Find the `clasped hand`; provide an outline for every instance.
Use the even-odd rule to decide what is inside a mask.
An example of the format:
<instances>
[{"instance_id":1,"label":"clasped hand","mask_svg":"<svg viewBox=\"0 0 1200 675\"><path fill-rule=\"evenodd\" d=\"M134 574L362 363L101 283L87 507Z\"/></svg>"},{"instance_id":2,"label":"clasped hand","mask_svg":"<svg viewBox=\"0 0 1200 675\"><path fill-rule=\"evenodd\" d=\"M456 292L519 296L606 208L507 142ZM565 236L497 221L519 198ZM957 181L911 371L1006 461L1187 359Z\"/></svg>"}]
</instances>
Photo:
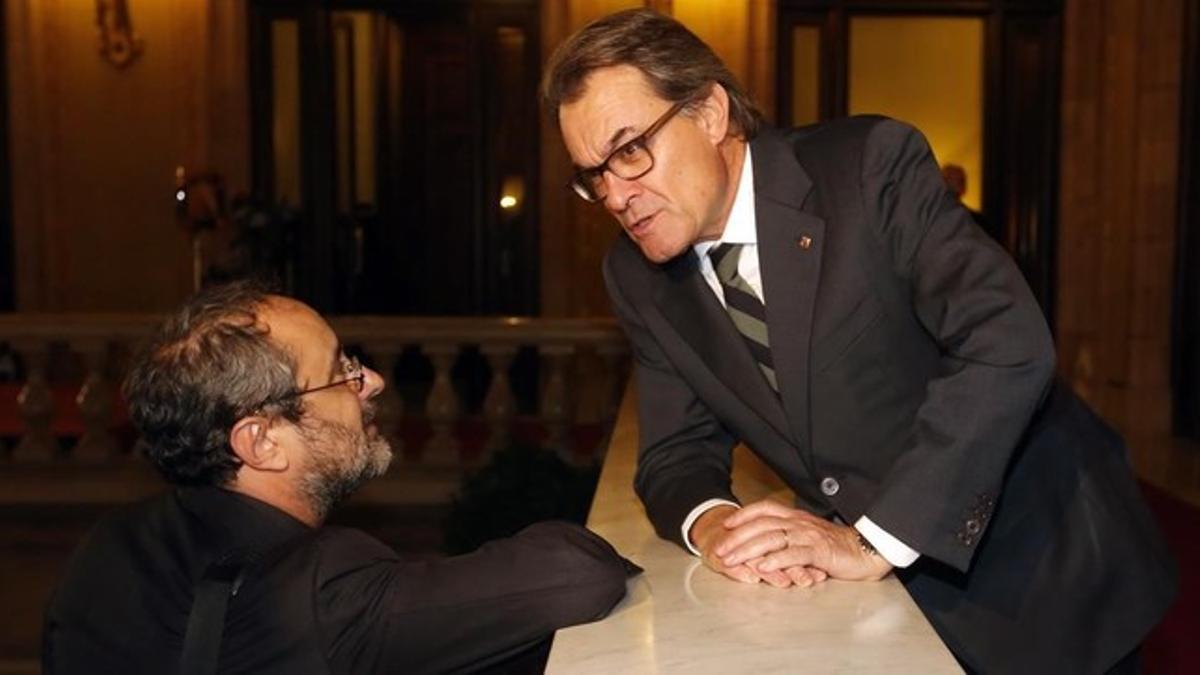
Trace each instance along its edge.
<instances>
[{"instance_id":1,"label":"clasped hand","mask_svg":"<svg viewBox=\"0 0 1200 675\"><path fill-rule=\"evenodd\" d=\"M731 578L748 583L765 582L776 587L800 586L808 587L829 577L845 580L879 580L891 571L891 565L877 553L864 551L855 528L836 524L805 511L787 507L771 500L763 500L739 509L729 506L719 506L706 511L692 527L692 540L700 551L707 566Z\"/></svg>"}]
</instances>

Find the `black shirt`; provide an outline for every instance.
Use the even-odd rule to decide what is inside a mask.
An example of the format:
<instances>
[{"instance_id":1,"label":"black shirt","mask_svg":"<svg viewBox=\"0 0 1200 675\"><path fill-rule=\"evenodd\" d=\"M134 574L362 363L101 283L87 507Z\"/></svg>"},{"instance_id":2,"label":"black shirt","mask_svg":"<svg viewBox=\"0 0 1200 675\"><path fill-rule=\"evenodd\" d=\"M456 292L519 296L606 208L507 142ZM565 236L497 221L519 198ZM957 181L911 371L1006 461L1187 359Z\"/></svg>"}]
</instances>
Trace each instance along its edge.
<instances>
[{"instance_id":1,"label":"black shirt","mask_svg":"<svg viewBox=\"0 0 1200 675\"><path fill-rule=\"evenodd\" d=\"M101 521L77 550L47 609L43 662L45 673L163 673L177 670L195 586L210 564L231 550L287 551L255 577L248 578L228 604L220 661L220 672L347 672L445 672L476 669L502 660L545 639L558 628L601 618L625 595L626 562L604 541L581 527L559 522L538 524L509 539L493 542L468 555L434 560L403 560L391 549L360 531L331 527L314 530L263 502L219 488L188 488L124 509Z\"/></svg>"}]
</instances>

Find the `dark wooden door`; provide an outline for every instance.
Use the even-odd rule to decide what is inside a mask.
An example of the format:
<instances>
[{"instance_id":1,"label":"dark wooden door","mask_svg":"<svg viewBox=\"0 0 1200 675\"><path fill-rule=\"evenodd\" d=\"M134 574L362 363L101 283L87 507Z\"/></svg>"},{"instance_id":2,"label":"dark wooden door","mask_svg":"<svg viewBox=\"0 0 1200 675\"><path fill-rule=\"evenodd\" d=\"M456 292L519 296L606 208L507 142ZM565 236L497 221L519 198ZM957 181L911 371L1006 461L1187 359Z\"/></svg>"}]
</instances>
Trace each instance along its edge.
<instances>
[{"instance_id":1,"label":"dark wooden door","mask_svg":"<svg viewBox=\"0 0 1200 675\"><path fill-rule=\"evenodd\" d=\"M476 310L479 262L474 246L478 182L475 167L478 145L469 59L470 36L465 25L447 21L426 21L405 26L401 42L403 73L389 72L384 77L393 90L381 112L386 171L381 172L380 217L373 230L365 269L371 308L378 311L412 314L467 314Z\"/></svg>"},{"instance_id":2,"label":"dark wooden door","mask_svg":"<svg viewBox=\"0 0 1200 675\"><path fill-rule=\"evenodd\" d=\"M984 21L983 84L983 221L989 224L988 230L1014 256L1053 327L1054 323L1058 174L1060 61L1062 0L780 0L778 27L778 120L794 120L793 94L796 78L793 58L797 29L809 28L808 39L817 39L818 94L812 107L820 120L848 114L849 25L855 17L976 17Z\"/></svg>"},{"instance_id":3,"label":"dark wooden door","mask_svg":"<svg viewBox=\"0 0 1200 675\"><path fill-rule=\"evenodd\" d=\"M7 145L8 131L7 107L8 75L4 45L5 25L4 4L0 1L0 311L11 311L15 309L15 252L13 246L12 212L11 208L9 162Z\"/></svg>"},{"instance_id":4,"label":"dark wooden door","mask_svg":"<svg viewBox=\"0 0 1200 675\"><path fill-rule=\"evenodd\" d=\"M1180 170L1175 293L1173 300L1172 354L1172 386L1174 397L1174 433L1200 441L1200 4L1187 3L1184 37L1184 55L1181 94L1182 102L1181 119Z\"/></svg>"},{"instance_id":5,"label":"dark wooden door","mask_svg":"<svg viewBox=\"0 0 1200 675\"><path fill-rule=\"evenodd\" d=\"M271 93L273 60L281 56L270 44L272 20L297 16L299 29L301 151L294 153L303 167L303 217L294 249L295 293L327 313L372 313L426 315L537 314L538 257L536 198L539 130L536 89L538 67L538 6L534 0L354 3L319 3L308 0L258 0L253 6L252 78L255 86L255 171L257 189L270 195L278 159ZM374 143L346 148L357 136L353 125L369 126ZM370 63L354 62L354 53L370 53ZM365 85L373 92L365 99L354 92ZM365 153L373 153L371 165L360 162ZM364 100L373 109L364 118Z\"/></svg>"}]
</instances>

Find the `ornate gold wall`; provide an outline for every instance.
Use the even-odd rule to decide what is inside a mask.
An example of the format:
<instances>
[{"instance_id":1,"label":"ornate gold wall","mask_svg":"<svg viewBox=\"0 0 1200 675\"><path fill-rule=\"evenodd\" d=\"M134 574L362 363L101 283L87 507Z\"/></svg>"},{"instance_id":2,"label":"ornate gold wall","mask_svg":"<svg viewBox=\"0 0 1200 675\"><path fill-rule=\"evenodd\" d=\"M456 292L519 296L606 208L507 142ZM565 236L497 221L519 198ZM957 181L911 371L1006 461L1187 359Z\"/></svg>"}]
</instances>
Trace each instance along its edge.
<instances>
[{"instance_id":1,"label":"ornate gold wall","mask_svg":"<svg viewBox=\"0 0 1200 675\"><path fill-rule=\"evenodd\" d=\"M1061 369L1093 405L1131 437L1167 434L1170 428L1169 335L1176 221L1180 74L1184 0L1071 0L1065 4L1057 338Z\"/></svg>"},{"instance_id":2,"label":"ornate gold wall","mask_svg":"<svg viewBox=\"0 0 1200 675\"><path fill-rule=\"evenodd\" d=\"M27 310L165 310L191 289L188 239L173 222L170 202L174 167L211 168L223 173L231 193L249 185L249 127L244 0L129 0L136 30L145 41L145 54L129 67L119 71L98 55L93 3L70 0L7 1L10 127L18 307ZM1064 21L1064 49L1058 335L1062 371L1106 414L1134 433L1164 433L1169 419L1169 319L1176 195L1176 153L1182 6L1185 0L1067 0ZM557 130L542 122L542 308L548 316L586 316L608 313L599 264L617 229L606 214L575 199L560 185L569 167ZM710 3L699 0L656 1L649 4L676 15L713 44L769 112L773 109L774 2L765 0ZM590 20L619 9L647 4L639 0L573 0L542 2L542 46L546 55L561 39Z\"/></svg>"},{"instance_id":3,"label":"ornate gold wall","mask_svg":"<svg viewBox=\"0 0 1200 675\"><path fill-rule=\"evenodd\" d=\"M6 3L14 235L18 310L161 310L174 304L191 289L190 241L173 221L172 198L175 166L221 171L231 192L248 186L248 124L244 4L236 0L128 0L134 28L145 44L141 57L119 70L99 55L95 3L78 0L17 0Z\"/></svg>"}]
</instances>

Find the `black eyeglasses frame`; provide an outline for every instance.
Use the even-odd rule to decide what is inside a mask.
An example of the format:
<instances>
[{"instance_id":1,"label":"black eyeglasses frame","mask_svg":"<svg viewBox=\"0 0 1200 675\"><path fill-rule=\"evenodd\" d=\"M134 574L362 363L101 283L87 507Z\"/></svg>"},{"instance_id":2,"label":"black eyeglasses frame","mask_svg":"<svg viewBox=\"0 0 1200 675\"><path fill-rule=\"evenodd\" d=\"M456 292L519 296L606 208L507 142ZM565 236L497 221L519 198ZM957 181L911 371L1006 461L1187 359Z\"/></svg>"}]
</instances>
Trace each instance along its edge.
<instances>
[{"instance_id":1,"label":"black eyeglasses frame","mask_svg":"<svg viewBox=\"0 0 1200 675\"><path fill-rule=\"evenodd\" d=\"M356 394L360 394L365 386L366 373L361 363L356 356L346 357L347 363L346 371L354 374L349 377L323 385L300 390L296 390L283 395L270 398L255 407L257 411L268 405L275 404L316 392L331 389L335 387L354 383L351 387Z\"/></svg>"},{"instance_id":2,"label":"black eyeglasses frame","mask_svg":"<svg viewBox=\"0 0 1200 675\"><path fill-rule=\"evenodd\" d=\"M624 180L635 180L649 173L655 167L655 158L648 145L649 139L686 106L690 102L685 100L674 104L657 119L642 133L617 147L598 165L588 168L578 169L566 187L589 203L599 202L605 198L606 194L595 194L588 186L592 184L593 180L600 177L607 171ZM609 166L613 158L631 148L640 148L651 160L646 168L632 175L623 175Z\"/></svg>"}]
</instances>

